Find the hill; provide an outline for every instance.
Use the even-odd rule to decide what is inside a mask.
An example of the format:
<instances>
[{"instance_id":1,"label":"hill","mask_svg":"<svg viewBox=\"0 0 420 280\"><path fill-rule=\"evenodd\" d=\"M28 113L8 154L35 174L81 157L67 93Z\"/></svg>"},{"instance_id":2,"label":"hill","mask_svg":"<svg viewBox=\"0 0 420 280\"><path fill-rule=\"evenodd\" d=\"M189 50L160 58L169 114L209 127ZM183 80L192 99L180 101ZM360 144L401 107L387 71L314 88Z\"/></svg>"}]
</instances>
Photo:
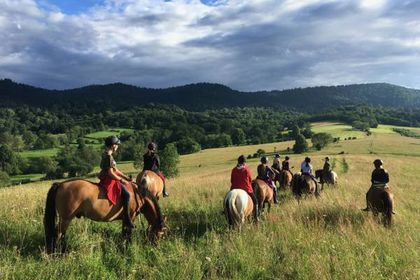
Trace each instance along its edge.
<instances>
[{"instance_id":1,"label":"hill","mask_svg":"<svg viewBox=\"0 0 420 280\"><path fill-rule=\"evenodd\" d=\"M420 91L384 83L361 84L338 86L328 86L293 89L278 91L240 92L220 84L201 83L162 89L154 89L138 87L119 83L104 85L93 85L80 88L65 90L49 90L16 83L8 79L0 80L0 98L2 98L2 106L16 106L25 104L31 106L54 107L76 107L89 105L90 110L121 110L134 105L142 105L150 103L165 104L172 104L193 111L231 107L263 107L286 108L300 111L313 112L330 109L345 105L370 105L397 108L416 108L420 106Z\"/></svg>"},{"instance_id":2,"label":"hill","mask_svg":"<svg viewBox=\"0 0 420 280\"><path fill-rule=\"evenodd\" d=\"M292 198L289 191L281 191L281 204L264 215L263 222L258 226L248 223L239 231L229 231L225 217L221 215L223 198L229 187L229 175L238 155L252 153L259 147L271 153L275 146L284 157L286 148L293 142L286 142L205 150L199 153L182 156L180 166L181 174L178 178L167 180L171 197L159 201L163 212L167 217L170 230L157 248L146 243L145 230L146 221L142 215L138 218L132 244L128 250L120 250L120 222L100 223L84 219L73 219L67 234L69 253L63 256L47 257L42 253L43 239L43 212L47 190L52 182L41 182L28 185L0 189L0 274L2 279L62 279L64 274L69 279L313 279L419 279L418 261L420 234L418 230L420 223L418 219L420 196L415 195L420 167L417 163L420 155L420 139L402 137L395 133L388 133L381 127L379 132L367 137L333 144L323 151L309 154L316 169L322 167L322 158L327 155L332 158L333 168L339 175L339 184L337 188L326 188L319 199L308 197L299 204ZM364 204L364 196L369 184L372 161L378 157L382 158L390 175L392 189L395 195L397 214L392 228L388 229L377 223L371 214L360 211ZM292 155L291 162L295 171L304 156ZM347 134L346 128L333 125L332 129L339 135ZM258 159L251 159L248 163L255 176ZM132 167L122 167L125 172L134 171ZM316 125L321 129L328 129L328 125Z\"/></svg>"}]
</instances>

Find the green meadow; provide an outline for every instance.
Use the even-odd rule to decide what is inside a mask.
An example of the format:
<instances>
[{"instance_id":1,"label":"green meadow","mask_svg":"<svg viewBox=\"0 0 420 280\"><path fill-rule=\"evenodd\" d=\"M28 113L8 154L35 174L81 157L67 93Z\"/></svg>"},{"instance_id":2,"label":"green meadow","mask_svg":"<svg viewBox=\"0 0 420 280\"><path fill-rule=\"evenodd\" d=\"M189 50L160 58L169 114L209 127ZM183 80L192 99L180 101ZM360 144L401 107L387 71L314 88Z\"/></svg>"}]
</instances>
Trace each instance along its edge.
<instances>
[{"instance_id":1,"label":"green meadow","mask_svg":"<svg viewBox=\"0 0 420 280\"><path fill-rule=\"evenodd\" d=\"M420 171L420 139L399 136L386 126L379 126L370 137L341 124L319 123L313 126L314 132L328 132L341 139L338 143L332 144L322 150L300 155L291 154L291 165L296 172L305 155L311 156L314 168L321 168L325 156L332 158L334 169L339 177L338 187L326 187L319 198L307 197L299 205L287 190L280 193L280 205L271 208L271 213L264 213L263 220L258 226L247 222L241 231L229 230L225 217L221 214L223 198L230 186L230 172L240 154L250 155L260 148L271 154L276 150L284 157L294 142L285 142L204 150L198 153L181 156L179 177L171 179L167 183L170 197L160 200L161 207L168 220L169 231L157 247L150 245L145 238L146 221L143 216L138 216L132 245L126 250L121 250L121 222L99 223L84 219L74 219L67 233L68 253L60 256L46 256L43 251L43 215L46 193L53 182L45 181L0 189L0 279L376 279L420 279L420 197L418 193L418 182ZM373 160L378 157L383 159L390 174L390 184L395 196L396 213L391 229L384 228L371 214L360 211L365 205L365 194L369 186ZM118 165L126 172L137 173L130 162ZM255 175L259 159L250 159L248 163ZM358 137L353 140L343 140L348 137Z\"/></svg>"}]
</instances>

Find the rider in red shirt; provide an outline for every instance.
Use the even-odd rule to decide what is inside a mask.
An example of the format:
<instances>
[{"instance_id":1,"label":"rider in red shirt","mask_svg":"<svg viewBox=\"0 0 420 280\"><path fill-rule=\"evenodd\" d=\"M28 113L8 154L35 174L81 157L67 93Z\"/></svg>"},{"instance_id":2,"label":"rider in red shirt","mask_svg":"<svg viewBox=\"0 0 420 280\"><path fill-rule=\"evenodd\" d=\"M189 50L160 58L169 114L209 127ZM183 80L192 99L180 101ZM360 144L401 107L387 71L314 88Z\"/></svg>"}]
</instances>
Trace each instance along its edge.
<instances>
[{"instance_id":1,"label":"rider in red shirt","mask_svg":"<svg viewBox=\"0 0 420 280\"><path fill-rule=\"evenodd\" d=\"M238 159L238 164L232 169L231 176L231 189L241 189L248 193L252 200L254 205L254 209L253 214L255 222L259 222L258 211L258 205L257 201L256 196L252 187L252 175L249 167L245 164L246 160L244 155L241 155Z\"/></svg>"}]
</instances>

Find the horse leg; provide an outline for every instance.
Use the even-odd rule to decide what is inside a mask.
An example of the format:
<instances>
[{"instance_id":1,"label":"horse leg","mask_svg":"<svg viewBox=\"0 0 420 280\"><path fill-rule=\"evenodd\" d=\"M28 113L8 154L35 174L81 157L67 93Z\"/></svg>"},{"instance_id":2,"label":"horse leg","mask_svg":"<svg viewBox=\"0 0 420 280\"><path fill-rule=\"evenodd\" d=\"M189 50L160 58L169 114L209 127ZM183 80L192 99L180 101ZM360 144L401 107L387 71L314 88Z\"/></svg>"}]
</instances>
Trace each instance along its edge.
<instances>
[{"instance_id":1,"label":"horse leg","mask_svg":"<svg viewBox=\"0 0 420 280\"><path fill-rule=\"evenodd\" d=\"M66 238L65 239L66 232L71 221L71 219L63 219L61 217L57 227L57 246L61 246L61 253L63 254L65 253L67 249Z\"/></svg>"}]
</instances>

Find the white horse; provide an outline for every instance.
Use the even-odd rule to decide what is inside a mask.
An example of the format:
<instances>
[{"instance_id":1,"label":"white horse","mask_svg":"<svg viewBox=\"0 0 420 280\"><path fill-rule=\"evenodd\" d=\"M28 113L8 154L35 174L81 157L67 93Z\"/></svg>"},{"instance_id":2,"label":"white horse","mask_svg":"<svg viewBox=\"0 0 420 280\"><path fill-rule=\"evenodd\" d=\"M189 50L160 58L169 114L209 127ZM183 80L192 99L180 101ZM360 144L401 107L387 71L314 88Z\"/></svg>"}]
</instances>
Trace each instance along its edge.
<instances>
[{"instance_id":1,"label":"white horse","mask_svg":"<svg viewBox=\"0 0 420 280\"><path fill-rule=\"evenodd\" d=\"M253 208L253 201L245 191L241 189L233 189L227 193L224 199L224 213L230 226L232 227L239 226L244 223L246 218L247 218L252 214Z\"/></svg>"},{"instance_id":2,"label":"white horse","mask_svg":"<svg viewBox=\"0 0 420 280\"><path fill-rule=\"evenodd\" d=\"M323 189L323 185L325 184L330 185L337 186L338 180L338 176L336 172L332 171L331 172L331 176L324 178L322 169L320 169L315 171L315 176L318 180L319 177L321 184L321 189Z\"/></svg>"}]
</instances>

